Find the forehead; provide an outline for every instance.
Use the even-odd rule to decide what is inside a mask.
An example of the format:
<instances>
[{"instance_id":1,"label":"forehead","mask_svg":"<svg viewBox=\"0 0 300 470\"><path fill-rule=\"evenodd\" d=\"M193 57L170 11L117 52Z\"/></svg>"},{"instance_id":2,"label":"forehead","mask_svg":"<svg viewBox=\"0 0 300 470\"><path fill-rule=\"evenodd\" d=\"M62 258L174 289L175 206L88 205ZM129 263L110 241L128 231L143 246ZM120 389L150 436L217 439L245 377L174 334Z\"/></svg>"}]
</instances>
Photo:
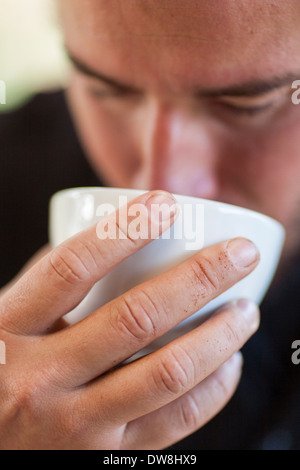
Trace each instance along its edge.
<instances>
[{"instance_id":1,"label":"forehead","mask_svg":"<svg viewBox=\"0 0 300 470\"><path fill-rule=\"evenodd\" d=\"M272 1L250 0L111 0L59 0L66 44L73 53L101 71L123 79L138 86L145 85L179 89L201 83L205 87L216 85L230 85L232 81L245 81L257 78L265 79L285 71L295 71L300 69L300 0Z\"/></svg>"}]
</instances>

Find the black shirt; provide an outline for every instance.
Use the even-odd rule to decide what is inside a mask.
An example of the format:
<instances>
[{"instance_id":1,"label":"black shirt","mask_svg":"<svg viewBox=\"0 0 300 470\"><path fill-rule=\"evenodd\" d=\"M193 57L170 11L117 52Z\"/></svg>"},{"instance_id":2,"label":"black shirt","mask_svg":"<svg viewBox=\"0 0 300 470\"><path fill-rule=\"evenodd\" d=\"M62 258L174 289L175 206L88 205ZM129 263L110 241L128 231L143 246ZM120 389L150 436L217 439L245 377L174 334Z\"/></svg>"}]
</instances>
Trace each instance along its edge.
<instances>
[{"instance_id":1,"label":"black shirt","mask_svg":"<svg viewBox=\"0 0 300 470\"><path fill-rule=\"evenodd\" d=\"M17 111L0 115L0 258L1 262L0 286L5 285L40 247L48 242L48 206L50 197L59 190L71 187L102 185L88 163L79 142L62 92L57 92L37 96ZM300 339L300 320L299 316L300 294L300 263L295 259L281 282L270 289L261 307L262 317L260 331L243 347L244 365L242 380L235 395L221 413L200 430L171 448L180 450L257 449L300 449L300 368L291 361L293 341Z\"/></svg>"}]
</instances>

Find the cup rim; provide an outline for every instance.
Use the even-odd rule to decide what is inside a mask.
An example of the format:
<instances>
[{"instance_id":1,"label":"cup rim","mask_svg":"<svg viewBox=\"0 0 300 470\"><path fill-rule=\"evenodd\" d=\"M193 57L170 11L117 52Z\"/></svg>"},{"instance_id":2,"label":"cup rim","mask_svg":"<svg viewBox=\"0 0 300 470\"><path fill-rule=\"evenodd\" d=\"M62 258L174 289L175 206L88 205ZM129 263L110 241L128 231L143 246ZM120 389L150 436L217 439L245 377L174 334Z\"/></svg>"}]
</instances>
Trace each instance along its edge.
<instances>
[{"instance_id":1,"label":"cup rim","mask_svg":"<svg viewBox=\"0 0 300 470\"><path fill-rule=\"evenodd\" d=\"M223 202L182 194L172 193L175 199L186 198L192 201L197 201L208 206L217 206L224 210L222 211L238 212L242 212L277 227L282 230L285 236L286 231L283 225L277 220L263 213L245 207ZM135 193L137 197L149 191L139 189L103 186L85 186L83 187L77 187L62 189L53 194L50 200L50 205L54 200L66 195L73 197L78 193L99 192L106 191L111 192L115 191L118 192L131 193L131 194Z\"/></svg>"}]
</instances>

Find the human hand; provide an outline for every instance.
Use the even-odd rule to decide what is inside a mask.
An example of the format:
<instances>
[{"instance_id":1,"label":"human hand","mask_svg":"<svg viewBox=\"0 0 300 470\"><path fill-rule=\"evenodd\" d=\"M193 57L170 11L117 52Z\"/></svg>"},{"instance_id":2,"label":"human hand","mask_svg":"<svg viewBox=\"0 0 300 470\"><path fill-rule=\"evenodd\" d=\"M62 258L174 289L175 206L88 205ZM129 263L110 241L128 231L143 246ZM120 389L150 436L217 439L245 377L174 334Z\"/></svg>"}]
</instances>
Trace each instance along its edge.
<instances>
[{"instance_id":1,"label":"human hand","mask_svg":"<svg viewBox=\"0 0 300 470\"><path fill-rule=\"evenodd\" d=\"M183 438L205 424L225 405L234 392L240 377L241 357L238 351L258 327L259 316L257 307L244 299L228 304L199 327L152 354L131 363L117 367L130 357L250 273L257 265L259 257L252 243L243 239L223 242L205 249L169 271L136 287L98 310L74 326L57 329L58 321L84 298L95 283L117 264L144 246L150 240L98 240L94 226L70 239L47 254L24 273L0 298L0 339L6 343L7 364L0 367L0 448L5 449L159 449L164 448ZM128 205L138 202L149 205L170 197L167 193L155 192L140 197ZM168 229L166 224L161 226L161 231Z\"/></svg>"}]
</instances>

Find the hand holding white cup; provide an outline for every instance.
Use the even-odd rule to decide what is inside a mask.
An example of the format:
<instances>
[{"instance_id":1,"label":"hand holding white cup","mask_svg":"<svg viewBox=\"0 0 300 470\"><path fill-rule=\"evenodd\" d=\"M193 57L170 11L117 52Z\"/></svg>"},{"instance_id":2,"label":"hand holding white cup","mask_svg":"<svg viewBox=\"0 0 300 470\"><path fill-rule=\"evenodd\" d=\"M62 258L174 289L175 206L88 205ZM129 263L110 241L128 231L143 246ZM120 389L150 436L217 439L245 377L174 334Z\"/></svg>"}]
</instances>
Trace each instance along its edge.
<instances>
[{"instance_id":1,"label":"hand holding white cup","mask_svg":"<svg viewBox=\"0 0 300 470\"><path fill-rule=\"evenodd\" d=\"M214 203L204 202L204 232L192 239L162 238L162 231L177 218L173 228L185 214L184 210L160 224L151 211L152 203L161 203L163 195L168 206L173 205L174 199L170 194L154 191L149 194L130 192L133 199L126 207L126 217L115 218L113 211L105 219L104 224L95 217L94 209L107 200L107 193L118 195L114 190L73 190L53 198L51 231L58 245L34 262L3 291L0 300L0 332L7 349L7 365L0 367L0 379L4 393L1 397L3 412L0 417L1 448L71 449L161 449L171 445L201 427L223 408L235 391L241 375L241 348L259 326L259 310L253 301L240 298L242 284L261 269L258 250L252 242L238 235L245 235L257 241L264 265L260 274L245 285L242 292L260 298L272 276L279 255L283 232L279 225L267 218ZM136 204L142 204L140 223L149 222L150 228L160 226L160 237L156 240L140 237L99 238L99 227L107 225L114 234L113 225L117 219L116 233L126 235L128 221L133 222L132 227L139 225L131 212ZM210 312L226 298L231 288L238 289L228 297L237 296L235 301L226 304L202 323L204 309ZM73 325L67 326L61 319L75 316ZM186 242L200 244L186 251ZM231 230L237 220L236 233ZM23 426L32 422L35 426Z\"/></svg>"},{"instance_id":2,"label":"hand holding white cup","mask_svg":"<svg viewBox=\"0 0 300 470\"><path fill-rule=\"evenodd\" d=\"M152 200L152 226L148 226L148 220L141 212L147 209L141 204L131 206L131 218L127 213L127 203L147 192L145 191L113 188L75 188L58 192L51 200L50 211L50 239L52 246L56 246L75 234L95 224L98 238L134 239L143 238L148 241L144 247L113 268L108 274L96 284L80 305L67 315L66 319L72 324L84 318L96 309L120 296L134 287L167 271L197 253L203 248L224 241L236 238L245 238L251 240L256 246L260 254L260 263L250 275L211 300L199 310L133 356L132 359L150 353L196 327L205 319L207 314L215 310L223 304L236 299L246 298L260 304L272 280L279 260L284 239L284 229L278 222L266 216L250 210L227 204L180 195L176 195L172 204L165 204L165 210L158 204L159 194L163 204L164 192L158 193L156 203ZM159 223L155 223L155 208L160 219L162 235L158 237ZM165 230L163 225L168 228L172 215L176 221L169 230ZM118 234L116 230L115 214L118 214ZM110 225L115 232L111 233ZM166 220L162 220L165 214ZM145 219L147 223L143 226Z\"/></svg>"}]
</instances>

